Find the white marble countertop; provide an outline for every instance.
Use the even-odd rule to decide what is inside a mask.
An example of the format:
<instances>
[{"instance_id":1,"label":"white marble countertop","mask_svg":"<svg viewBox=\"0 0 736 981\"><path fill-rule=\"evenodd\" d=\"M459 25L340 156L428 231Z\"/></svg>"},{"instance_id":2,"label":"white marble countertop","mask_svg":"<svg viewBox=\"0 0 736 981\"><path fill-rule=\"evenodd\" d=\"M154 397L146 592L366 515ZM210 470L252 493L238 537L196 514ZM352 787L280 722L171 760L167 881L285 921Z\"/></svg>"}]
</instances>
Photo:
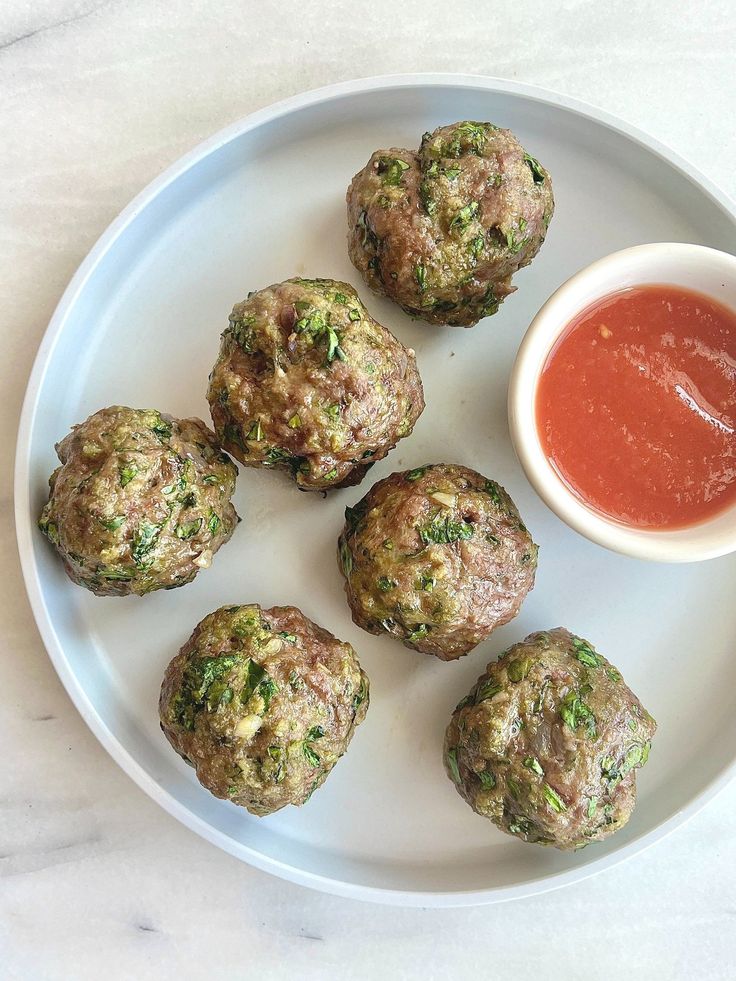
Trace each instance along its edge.
<instances>
[{"instance_id":1,"label":"white marble countertop","mask_svg":"<svg viewBox=\"0 0 736 981\"><path fill-rule=\"evenodd\" d=\"M725 190L736 196L736 128L732 125L736 84L736 24L732 0L704 0L690 9L646 0L567 0L496 2L489 0L375 0L363 9L345 0L170 0L5 0L0 11L0 290L2 317L2 528L7 558L1 597L5 643L0 665L0 724L4 757L0 780L0 979L53 979L238 977L325 979L514 977L594 981L625 976L659 979L723 979L736 977L736 784L681 830L628 864L566 890L502 906L443 912L381 908L313 893L248 868L196 837L152 803L112 762L80 720L52 670L32 620L15 555L11 483L15 429L25 383L41 335L67 281L98 235L133 195L174 159L213 131L258 107L301 90L356 76L415 70L463 71L529 81L590 101L643 128L684 154Z\"/></svg>"}]
</instances>

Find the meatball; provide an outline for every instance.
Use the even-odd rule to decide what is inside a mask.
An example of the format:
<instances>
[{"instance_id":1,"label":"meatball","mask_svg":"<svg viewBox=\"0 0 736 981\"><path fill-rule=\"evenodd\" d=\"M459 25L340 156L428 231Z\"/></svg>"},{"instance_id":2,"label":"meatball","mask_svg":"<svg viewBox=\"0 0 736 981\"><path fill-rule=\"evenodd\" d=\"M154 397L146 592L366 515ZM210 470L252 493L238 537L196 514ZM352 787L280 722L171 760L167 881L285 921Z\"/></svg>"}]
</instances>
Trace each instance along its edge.
<instances>
[{"instance_id":1,"label":"meatball","mask_svg":"<svg viewBox=\"0 0 736 981\"><path fill-rule=\"evenodd\" d=\"M39 521L39 527L58 550L69 578L98 595L121 596L177 587L192 581L201 568L208 568L216 551L230 538L239 519L230 501L235 487L237 468L220 449L212 432L198 419L178 420L157 411L115 406L99 410L72 430L55 448L62 465L50 476L50 496Z\"/></svg>"},{"instance_id":2,"label":"meatball","mask_svg":"<svg viewBox=\"0 0 736 981\"><path fill-rule=\"evenodd\" d=\"M459 793L478 814L488 818L504 831L523 840L571 850L605 839L628 822L636 799L635 770L646 763L656 723L622 679L621 673L585 640L561 628L531 634L492 663L455 710L445 736L444 764Z\"/></svg>"},{"instance_id":3,"label":"meatball","mask_svg":"<svg viewBox=\"0 0 736 981\"><path fill-rule=\"evenodd\" d=\"M409 314L431 323L470 327L498 310L500 302L515 289L510 280L515 272L532 261L543 241L555 207L549 173L526 152L513 134L490 123L464 121L425 133L418 152L397 148L376 151L362 171L354 177L347 193L349 257L371 288L395 301Z\"/></svg>"},{"instance_id":4,"label":"meatball","mask_svg":"<svg viewBox=\"0 0 736 981\"><path fill-rule=\"evenodd\" d=\"M373 634L387 633L414 649L450 661L467 653L496 628L514 618L534 582L538 551L507 492L495 482L463 466L439 464L395 474L377 483L355 507L346 509L346 523L339 540L339 563L346 579L345 587L354 622Z\"/></svg>"},{"instance_id":5,"label":"meatball","mask_svg":"<svg viewBox=\"0 0 736 981\"><path fill-rule=\"evenodd\" d=\"M173 748L195 768L199 782L216 797L227 799L261 817L290 804L302 805L323 782L348 745L356 728L365 716L369 700L369 684L353 648L312 622L293 606L263 610L256 604L222 608L204 618L165 671L159 705L161 728Z\"/></svg>"},{"instance_id":6,"label":"meatball","mask_svg":"<svg viewBox=\"0 0 736 981\"><path fill-rule=\"evenodd\" d=\"M235 306L222 336L221 351L210 377L208 398L216 431L226 449L247 466L288 468L301 490L325 490L358 483L375 460L382 459L402 437L409 435L424 406L423 392L414 352L406 348L385 328L372 319L350 285L332 280L292 279L249 295L248 299Z\"/></svg>"}]
</instances>

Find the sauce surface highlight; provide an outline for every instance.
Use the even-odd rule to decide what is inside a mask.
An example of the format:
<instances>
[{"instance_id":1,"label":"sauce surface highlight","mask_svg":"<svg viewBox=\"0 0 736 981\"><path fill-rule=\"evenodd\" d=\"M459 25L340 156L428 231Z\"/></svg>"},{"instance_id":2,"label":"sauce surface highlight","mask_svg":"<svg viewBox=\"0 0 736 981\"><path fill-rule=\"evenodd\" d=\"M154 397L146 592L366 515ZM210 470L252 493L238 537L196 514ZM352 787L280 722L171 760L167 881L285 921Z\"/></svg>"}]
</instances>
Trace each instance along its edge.
<instances>
[{"instance_id":1,"label":"sauce surface highlight","mask_svg":"<svg viewBox=\"0 0 736 981\"><path fill-rule=\"evenodd\" d=\"M704 295L670 285L646 285L608 294L576 316L549 355L539 380L536 395L536 420L542 447L563 481L584 503L625 524L656 529L685 527L712 517L736 501L736 314Z\"/></svg>"}]
</instances>

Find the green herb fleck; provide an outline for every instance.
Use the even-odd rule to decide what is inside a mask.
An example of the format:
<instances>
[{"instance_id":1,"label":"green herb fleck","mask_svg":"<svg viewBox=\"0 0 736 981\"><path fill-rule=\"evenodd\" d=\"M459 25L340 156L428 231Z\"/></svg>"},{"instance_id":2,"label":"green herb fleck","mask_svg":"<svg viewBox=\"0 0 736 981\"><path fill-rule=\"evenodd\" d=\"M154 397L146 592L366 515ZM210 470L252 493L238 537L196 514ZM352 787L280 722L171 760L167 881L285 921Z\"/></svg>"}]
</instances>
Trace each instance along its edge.
<instances>
[{"instance_id":1,"label":"green herb fleck","mask_svg":"<svg viewBox=\"0 0 736 981\"><path fill-rule=\"evenodd\" d=\"M117 530L121 527L125 520L124 516L116 516L110 519L99 519L101 525L107 530L113 532Z\"/></svg>"},{"instance_id":2,"label":"green herb fleck","mask_svg":"<svg viewBox=\"0 0 736 981\"><path fill-rule=\"evenodd\" d=\"M517 658L509 663L507 667L507 672L509 679L513 682L517 683L521 681L528 675L531 665L529 658Z\"/></svg>"},{"instance_id":3,"label":"green herb fleck","mask_svg":"<svg viewBox=\"0 0 736 981\"><path fill-rule=\"evenodd\" d=\"M543 777L544 775L544 770L536 757L526 757L523 762L524 767Z\"/></svg>"},{"instance_id":4,"label":"green herb fleck","mask_svg":"<svg viewBox=\"0 0 736 981\"><path fill-rule=\"evenodd\" d=\"M451 515L445 511L437 513L429 524L422 526L416 526L421 540L426 545L431 543L440 544L450 544L459 540L467 540L473 537L474 529L471 523L464 521L454 521Z\"/></svg>"},{"instance_id":5,"label":"green herb fleck","mask_svg":"<svg viewBox=\"0 0 736 981\"><path fill-rule=\"evenodd\" d=\"M485 790L490 790L496 787L496 780L494 775L489 771L481 771L477 775L481 783L482 788Z\"/></svg>"},{"instance_id":6,"label":"green herb fleck","mask_svg":"<svg viewBox=\"0 0 736 981\"><path fill-rule=\"evenodd\" d=\"M397 584L396 581L385 576L381 576L377 581L377 586L381 592L387 592L395 588Z\"/></svg>"},{"instance_id":7,"label":"green herb fleck","mask_svg":"<svg viewBox=\"0 0 736 981\"><path fill-rule=\"evenodd\" d=\"M488 680L476 691L475 700L475 704L479 704L483 701L488 700L501 691L501 685L492 680Z\"/></svg>"},{"instance_id":8,"label":"green herb fleck","mask_svg":"<svg viewBox=\"0 0 736 981\"><path fill-rule=\"evenodd\" d=\"M419 467L414 469L410 471L405 474L405 479L410 482L414 482L421 478L430 468L428 464L427 466Z\"/></svg>"},{"instance_id":9,"label":"green herb fleck","mask_svg":"<svg viewBox=\"0 0 736 981\"><path fill-rule=\"evenodd\" d=\"M450 229L454 228L460 231L465 230L478 214L479 209L479 205L477 201L471 201L469 204L460 209L450 222Z\"/></svg>"},{"instance_id":10,"label":"green herb fleck","mask_svg":"<svg viewBox=\"0 0 736 981\"><path fill-rule=\"evenodd\" d=\"M544 182L546 175L538 160L530 155L525 153L524 156L524 160L529 166L532 172L533 180L534 184L540 184Z\"/></svg>"},{"instance_id":11,"label":"green herb fleck","mask_svg":"<svg viewBox=\"0 0 736 981\"><path fill-rule=\"evenodd\" d=\"M385 186L398 186L402 183L403 175L409 168L409 164L399 158L381 157L378 160L377 173L382 176L382 181Z\"/></svg>"},{"instance_id":12,"label":"green herb fleck","mask_svg":"<svg viewBox=\"0 0 736 981\"><path fill-rule=\"evenodd\" d=\"M123 488L128 485L138 473L138 468L133 464L127 464L119 469L120 483Z\"/></svg>"},{"instance_id":13,"label":"green herb fleck","mask_svg":"<svg viewBox=\"0 0 736 981\"><path fill-rule=\"evenodd\" d=\"M289 428L293 429L300 428L302 424L299 416L296 412L288 421Z\"/></svg>"},{"instance_id":14,"label":"green herb fleck","mask_svg":"<svg viewBox=\"0 0 736 981\"><path fill-rule=\"evenodd\" d=\"M140 523L132 544L132 558L136 565L142 568L148 564L147 557L150 552L155 546L161 530L160 526L156 525L145 520Z\"/></svg>"},{"instance_id":15,"label":"green herb fleck","mask_svg":"<svg viewBox=\"0 0 736 981\"><path fill-rule=\"evenodd\" d=\"M457 748L452 748L447 750L446 757L448 766L453 780L456 784L460 784L461 779L459 769L457 758Z\"/></svg>"},{"instance_id":16,"label":"green herb fleck","mask_svg":"<svg viewBox=\"0 0 736 981\"><path fill-rule=\"evenodd\" d=\"M178 524L176 528L176 537L182 540L188 540L198 533L203 523L203 518L198 518L196 519Z\"/></svg>"},{"instance_id":17,"label":"green herb fleck","mask_svg":"<svg viewBox=\"0 0 736 981\"><path fill-rule=\"evenodd\" d=\"M558 813L565 812L567 808L563 800L549 784L545 783L543 786L542 791L545 798L551 807Z\"/></svg>"},{"instance_id":18,"label":"green herb fleck","mask_svg":"<svg viewBox=\"0 0 736 981\"><path fill-rule=\"evenodd\" d=\"M573 653L577 660L586 666L596 668L600 666L601 662L601 658L591 647L587 642L578 637L573 637L572 643L574 649Z\"/></svg>"}]
</instances>

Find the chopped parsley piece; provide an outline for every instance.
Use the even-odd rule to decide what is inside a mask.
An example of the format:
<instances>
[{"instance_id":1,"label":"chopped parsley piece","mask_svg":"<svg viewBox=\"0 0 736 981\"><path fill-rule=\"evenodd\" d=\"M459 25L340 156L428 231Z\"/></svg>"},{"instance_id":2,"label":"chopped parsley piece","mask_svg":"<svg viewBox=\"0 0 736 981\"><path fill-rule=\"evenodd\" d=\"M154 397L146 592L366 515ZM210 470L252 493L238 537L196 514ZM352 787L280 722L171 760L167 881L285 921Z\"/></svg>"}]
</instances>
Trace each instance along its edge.
<instances>
[{"instance_id":1,"label":"chopped parsley piece","mask_svg":"<svg viewBox=\"0 0 736 981\"><path fill-rule=\"evenodd\" d=\"M295 429L301 427L301 420L298 414L296 412L288 421L289 428Z\"/></svg>"},{"instance_id":2,"label":"chopped parsley piece","mask_svg":"<svg viewBox=\"0 0 736 981\"><path fill-rule=\"evenodd\" d=\"M253 329L256 319L254 315L248 315L240 318L234 317L229 317L230 331L232 336L245 353L253 353L254 348L253 345L254 333Z\"/></svg>"},{"instance_id":3,"label":"chopped parsley piece","mask_svg":"<svg viewBox=\"0 0 736 981\"><path fill-rule=\"evenodd\" d=\"M319 755L314 750L307 742L303 742L303 752L305 757L312 766L320 766L321 762Z\"/></svg>"},{"instance_id":4,"label":"chopped parsley piece","mask_svg":"<svg viewBox=\"0 0 736 981\"><path fill-rule=\"evenodd\" d=\"M595 816L597 808L597 797L594 796L589 798L587 809L587 816L590 820Z\"/></svg>"},{"instance_id":5,"label":"chopped parsley piece","mask_svg":"<svg viewBox=\"0 0 736 981\"><path fill-rule=\"evenodd\" d=\"M127 464L119 469L120 484L124 488L138 473L138 468L133 464Z\"/></svg>"},{"instance_id":6,"label":"chopped parsley piece","mask_svg":"<svg viewBox=\"0 0 736 981\"><path fill-rule=\"evenodd\" d=\"M431 543L440 544L449 544L459 540L467 540L473 537L474 531L473 525L465 521L454 521L451 515L446 512L438 512L430 523L416 527L422 542L427 546Z\"/></svg>"},{"instance_id":7,"label":"chopped parsley piece","mask_svg":"<svg viewBox=\"0 0 736 981\"><path fill-rule=\"evenodd\" d=\"M478 777L484 790L492 790L496 785L495 775L489 771L483 771L477 774Z\"/></svg>"},{"instance_id":8,"label":"chopped parsley piece","mask_svg":"<svg viewBox=\"0 0 736 981\"><path fill-rule=\"evenodd\" d=\"M545 783L543 786L542 791L545 798L551 807L558 813L565 812L567 808L563 800L549 784Z\"/></svg>"},{"instance_id":9,"label":"chopped parsley piece","mask_svg":"<svg viewBox=\"0 0 736 981\"><path fill-rule=\"evenodd\" d=\"M405 474L405 479L410 482L416 481L420 478L430 469L429 465L417 468L410 471Z\"/></svg>"},{"instance_id":10,"label":"chopped parsley piece","mask_svg":"<svg viewBox=\"0 0 736 981\"><path fill-rule=\"evenodd\" d=\"M415 642L424 638L428 633L431 628L427 623L423 623L418 625L408 634L407 639L411 642Z\"/></svg>"},{"instance_id":11,"label":"chopped parsley piece","mask_svg":"<svg viewBox=\"0 0 736 981\"><path fill-rule=\"evenodd\" d=\"M582 688L580 692L569 691L563 700L560 709L560 715L566 725L573 730L582 725L586 728L589 738L593 739L597 737L595 716L582 698Z\"/></svg>"},{"instance_id":12,"label":"chopped parsley piece","mask_svg":"<svg viewBox=\"0 0 736 981\"><path fill-rule=\"evenodd\" d=\"M226 683L217 684L236 666L242 663L242 657L236 653L219 657L200 657L192 660L187 666L183 674L181 686L171 703L175 720L186 729L192 731L194 727L194 715L203 710L215 711L223 699L229 701L232 697L232 691Z\"/></svg>"},{"instance_id":13,"label":"chopped parsley piece","mask_svg":"<svg viewBox=\"0 0 736 981\"><path fill-rule=\"evenodd\" d=\"M101 525L107 530L113 532L120 528L124 521L125 520L123 516L116 516L110 519L99 519Z\"/></svg>"},{"instance_id":14,"label":"chopped parsley piece","mask_svg":"<svg viewBox=\"0 0 736 981\"><path fill-rule=\"evenodd\" d=\"M353 567L353 557L350 547L345 540L341 538L339 545L339 555L341 567L345 576L349 577Z\"/></svg>"},{"instance_id":15,"label":"chopped parsley piece","mask_svg":"<svg viewBox=\"0 0 736 981\"><path fill-rule=\"evenodd\" d=\"M470 241L469 246L470 251L474 258L477 259L481 256L484 250L485 241L482 235L481 236L477 236Z\"/></svg>"},{"instance_id":16,"label":"chopped parsley piece","mask_svg":"<svg viewBox=\"0 0 736 981\"><path fill-rule=\"evenodd\" d=\"M161 531L161 527L144 520L140 523L132 544L132 558L136 565L143 568L148 564L147 557L150 552L154 547Z\"/></svg>"},{"instance_id":17,"label":"chopped parsley piece","mask_svg":"<svg viewBox=\"0 0 736 981\"><path fill-rule=\"evenodd\" d=\"M297 637L294 633L290 633L286 631L282 631L278 633L279 638L280 637L290 644L295 645L297 641Z\"/></svg>"},{"instance_id":18,"label":"chopped parsley piece","mask_svg":"<svg viewBox=\"0 0 736 981\"><path fill-rule=\"evenodd\" d=\"M263 432L260 419L252 422L246 437L247 440L252 441L259 442L263 440Z\"/></svg>"},{"instance_id":19,"label":"chopped parsley piece","mask_svg":"<svg viewBox=\"0 0 736 981\"><path fill-rule=\"evenodd\" d=\"M453 780L457 785L461 781L457 758L457 748L452 748L447 750L446 759Z\"/></svg>"},{"instance_id":20,"label":"chopped parsley piece","mask_svg":"<svg viewBox=\"0 0 736 981\"><path fill-rule=\"evenodd\" d=\"M207 474L203 479L203 483L207 485L213 485L218 483L218 479L217 475L213 474Z\"/></svg>"},{"instance_id":21,"label":"chopped parsley piece","mask_svg":"<svg viewBox=\"0 0 736 981\"><path fill-rule=\"evenodd\" d=\"M176 537L182 540L188 540L198 533L203 523L203 518L198 518L191 521L185 522L177 525L176 530Z\"/></svg>"},{"instance_id":22,"label":"chopped parsley piece","mask_svg":"<svg viewBox=\"0 0 736 981\"><path fill-rule=\"evenodd\" d=\"M172 436L172 424L162 419L160 421L150 428L161 443L165 443Z\"/></svg>"},{"instance_id":23,"label":"chopped parsley piece","mask_svg":"<svg viewBox=\"0 0 736 981\"><path fill-rule=\"evenodd\" d=\"M491 680L487 680L477 691L475 697L475 704L479 704L481 702L489 699L501 691L501 685Z\"/></svg>"},{"instance_id":24,"label":"chopped parsley piece","mask_svg":"<svg viewBox=\"0 0 736 981\"><path fill-rule=\"evenodd\" d=\"M462 231L474 220L478 213L479 209L479 205L477 201L471 201L469 204L460 209L450 222L450 229L455 228Z\"/></svg>"},{"instance_id":25,"label":"chopped parsley piece","mask_svg":"<svg viewBox=\"0 0 736 981\"><path fill-rule=\"evenodd\" d=\"M573 653L577 660L586 666L596 668L600 666L601 662L600 658L587 642L578 637L574 637L572 642L574 650Z\"/></svg>"},{"instance_id":26,"label":"chopped parsley piece","mask_svg":"<svg viewBox=\"0 0 736 981\"><path fill-rule=\"evenodd\" d=\"M424 572L417 581L416 584L416 588L423 591L429 592L433 591L434 587L436 584L436 578L430 574Z\"/></svg>"},{"instance_id":27,"label":"chopped parsley piece","mask_svg":"<svg viewBox=\"0 0 736 981\"><path fill-rule=\"evenodd\" d=\"M531 169L534 183L539 184L543 183L545 179L545 173L538 160L530 155L525 153L524 156L524 160Z\"/></svg>"},{"instance_id":28,"label":"chopped parsley piece","mask_svg":"<svg viewBox=\"0 0 736 981\"><path fill-rule=\"evenodd\" d=\"M437 206L432 194L432 188L429 181L423 180L419 186L419 197L423 208L427 215L431 217L436 213Z\"/></svg>"},{"instance_id":29,"label":"chopped parsley piece","mask_svg":"<svg viewBox=\"0 0 736 981\"><path fill-rule=\"evenodd\" d=\"M541 776L544 776L544 770L536 757L526 757L523 762L524 767Z\"/></svg>"},{"instance_id":30,"label":"chopped parsley piece","mask_svg":"<svg viewBox=\"0 0 736 981\"><path fill-rule=\"evenodd\" d=\"M337 477L338 473L337 468L333 468L322 476L324 480L333 480Z\"/></svg>"},{"instance_id":31,"label":"chopped parsley piece","mask_svg":"<svg viewBox=\"0 0 736 981\"><path fill-rule=\"evenodd\" d=\"M218 528L219 528L221 521L219 517L214 510L210 510L210 516L208 520L208 529L212 535L216 534Z\"/></svg>"},{"instance_id":32,"label":"chopped parsley piece","mask_svg":"<svg viewBox=\"0 0 736 981\"><path fill-rule=\"evenodd\" d=\"M404 172L409 169L409 164L399 158L381 157L378 159L377 173L382 176L383 184L387 186L399 186L402 182Z\"/></svg>"},{"instance_id":33,"label":"chopped parsley piece","mask_svg":"<svg viewBox=\"0 0 736 981\"><path fill-rule=\"evenodd\" d=\"M388 592L396 587L397 583L396 581L385 576L381 576L377 581L377 585L380 591L384 592Z\"/></svg>"},{"instance_id":34,"label":"chopped parsley piece","mask_svg":"<svg viewBox=\"0 0 736 981\"><path fill-rule=\"evenodd\" d=\"M339 403L335 403L326 407L324 411L331 419L336 420L340 417L341 407Z\"/></svg>"},{"instance_id":35,"label":"chopped parsley piece","mask_svg":"<svg viewBox=\"0 0 736 981\"><path fill-rule=\"evenodd\" d=\"M427 272L426 267L422 264L416 264L414 271L420 294L426 290L427 282Z\"/></svg>"},{"instance_id":36,"label":"chopped parsley piece","mask_svg":"<svg viewBox=\"0 0 736 981\"><path fill-rule=\"evenodd\" d=\"M609 679L615 683L622 681L622 676L618 670L611 666L606 669L606 673Z\"/></svg>"}]
</instances>

